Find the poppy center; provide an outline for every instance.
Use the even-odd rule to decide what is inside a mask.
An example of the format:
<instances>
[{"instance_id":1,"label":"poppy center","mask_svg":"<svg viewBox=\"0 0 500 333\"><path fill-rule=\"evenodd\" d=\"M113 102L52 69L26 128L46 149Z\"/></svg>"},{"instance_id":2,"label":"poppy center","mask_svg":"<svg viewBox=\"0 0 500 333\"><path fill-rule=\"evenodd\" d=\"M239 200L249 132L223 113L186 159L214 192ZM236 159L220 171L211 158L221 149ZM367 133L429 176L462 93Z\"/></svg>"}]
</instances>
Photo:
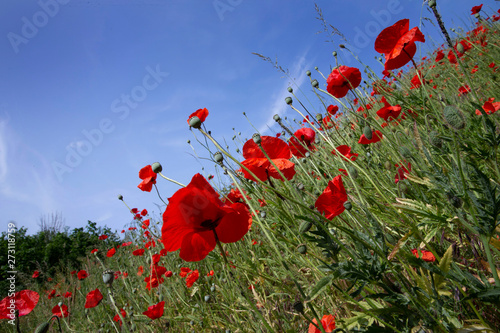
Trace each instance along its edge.
<instances>
[{"instance_id":1,"label":"poppy center","mask_svg":"<svg viewBox=\"0 0 500 333\"><path fill-rule=\"evenodd\" d=\"M201 225L202 227L210 230L213 230L218 226L220 219L221 218L214 220L206 220L201 223Z\"/></svg>"}]
</instances>

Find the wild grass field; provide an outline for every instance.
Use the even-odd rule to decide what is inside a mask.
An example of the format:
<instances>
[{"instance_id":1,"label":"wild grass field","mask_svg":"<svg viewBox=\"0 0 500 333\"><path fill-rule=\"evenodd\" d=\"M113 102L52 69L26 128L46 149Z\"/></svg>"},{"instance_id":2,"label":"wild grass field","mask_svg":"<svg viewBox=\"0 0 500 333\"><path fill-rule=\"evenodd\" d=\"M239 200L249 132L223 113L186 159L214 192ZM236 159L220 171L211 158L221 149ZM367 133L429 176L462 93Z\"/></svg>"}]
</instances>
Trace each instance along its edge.
<instances>
[{"instance_id":1,"label":"wild grass field","mask_svg":"<svg viewBox=\"0 0 500 333\"><path fill-rule=\"evenodd\" d=\"M66 268L48 281L43 271L29 272L28 289L15 295L19 318L10 320L9 297L0 302L1 332L150 332L497 332L500 325L500 230L498 218L500 211L500 118L499 55L498 12L490 13L475 5L470 13L476 25L451 32L441 21L434 0L427 3L446 42L437 49L426 49L426 38L417 27L419 23L402 20L383 30L373 43L379 54L380 69L344 66L335 51L331 68L315 68L307 72L311 85L301 90L291 86L285 102L296 118L274 116L282 131L268 135L257 133L248 140L235 133L231 143L211 135L210 123L217 111L203 108L186 114L187 123L181 124L193 132L192 144L199 156L209 156L219 172L216 176L196 174L192 179L170 180L158 162L144 167L139 173L139 189L159 196L166 206L162 217L149 216L148 207L132 208L134 204L119 196L133 217L119 235L124 242L112 248L106 234L101 237L101 246L90 250L83 266ZM156 182L175 181L180 189L168 199L157 192ZM417 60L416 47L429 51L427 56Z\"/></svg>"}]
</instances>

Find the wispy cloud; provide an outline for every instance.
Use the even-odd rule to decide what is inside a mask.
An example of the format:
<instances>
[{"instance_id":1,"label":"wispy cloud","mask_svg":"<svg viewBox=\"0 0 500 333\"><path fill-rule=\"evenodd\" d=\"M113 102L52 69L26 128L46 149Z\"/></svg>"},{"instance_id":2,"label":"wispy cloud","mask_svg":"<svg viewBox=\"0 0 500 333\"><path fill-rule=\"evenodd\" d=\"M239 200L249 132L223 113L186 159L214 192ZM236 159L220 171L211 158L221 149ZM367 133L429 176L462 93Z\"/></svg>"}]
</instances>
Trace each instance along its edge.
<instances>
[{"instance_id":1,"label":"wispy cloud","mask_svg":"<svg viewBox=\"0 0 500 333\"><path fill-rule=\"evenodd\" d=\"M288 107L284 101L286 97L291 94L287 91L287 87L291 85L287 80L279 90L277 96L269 109L269 115L267 119L264 124L259 127L259 131L262 135L272 127L275 123L273 118L275 114L282 115L284 114ZM311 67L313 60L307 61L307 55L311 47L307 47L304 51L293 64L290 71L289 78L299 78L294 80L292 86L294 90L299 90L299 89L306 79L305 71Z\"/></svg>"}]
</instances>

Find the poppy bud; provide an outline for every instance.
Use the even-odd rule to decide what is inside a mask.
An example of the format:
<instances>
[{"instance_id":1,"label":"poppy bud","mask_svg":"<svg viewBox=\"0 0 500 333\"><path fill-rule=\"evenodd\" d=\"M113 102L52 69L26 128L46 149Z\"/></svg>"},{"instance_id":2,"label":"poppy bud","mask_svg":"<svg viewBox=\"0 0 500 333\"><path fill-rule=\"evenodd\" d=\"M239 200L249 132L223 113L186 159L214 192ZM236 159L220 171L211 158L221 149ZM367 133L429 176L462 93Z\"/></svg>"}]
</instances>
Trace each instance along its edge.
<instances>
[{"instance_id":1,"label":"poppy bud","mask_svg":"<svg viewBox=\"0 0 500 333\"><path fill-rule=\"evenodd\" d=\"M123 196L120 194L119 193L118 198L119 200L123 200Z\"/></svg>"},{"instance_id":2,"label":"poppy bud","mask_svg":"<svg viewBox=\"0 0 500 333\"><path fill-rule=\"evenodd\" d=\"M292 98L290 97L286 97L285 100L286 104L291 105L293 102Z\"/></svg>"},{"instance_id":3,"label":"poppy bud","mask_svg":"<svg viewBox=\"0 0 500 333\"><path fill-rule=\"evenodd\" d=\"M204 297L204 301L207 302L209 302L211 297L209 296L211 295L205 295Z\"/></svg>"},{"instance_id":4,"label":"poppy bud","mask_svg":"<svg viewBox=\"0 0 500 333\"><path fill-rule=\"evenodd\" d=\"M293 305L294 310L299 313L303 313L304 311L304 306L302 302L298 301L297 303L296 301Z\"/></svg>"},{"instance_id":5,"label":"poppy bud","mask_svg":"<svg viewBox=\"0 0 500 333\"><path fill-rule=\"evenodd\" d=\"M273 117L273 119L277 122L281 121L281 119L279 115L277 114L276 113Z\"/></svg>"},{"instance_id":6,"label":"poppy bud","mask_svg":"<svg viewBox=\"0 0 500 333\"><path fill-rule=\"evenodd\" d=\"M253 134L252 138L253 140L256 144L260 145L262 141L261 137L258 133L254 133L256 134Z\"/></svg>"},{"instance_id":7,"label":"poppy bud","mask_svg":"<svg viewBox=\"0 0 500 333\"><path fill-rule=\"evenodd\" d=\"M221 152L217 152L214 154L214 158L215 162L220 163L222 163L223 159L223 156Z\"/></svg>"},{"instance_id":8,"label":"poppy bud","mask_svg":"<svg viewBox=\"0 0 500 333\"><path fill-rule=\"evenodd\" d=\"M350 176L354 179L358 178L358 172L356 168L352 166L348 166L348 172Z\"/></svg>"},{"instance_id":9,"label":"poppy bud","mask_svg":"<svg viewBox=\"0 0 500 333\"><path fill-rule=\"evenodd\" d=\"M457 31L453 28L449 29L453 32L455 32Z\"/></svg>"},{"instance_id":10,"label":"poppy bud","mask_svg":"<svg viewBox=\"0 0 500 333\"><path fill-rule=\"evenodd\" d=\"M478 19L480 18L480 14L478 13L477 13L473 16Z\"/></svg>"},{"instance_id":11,"label":"poppy bud","mask_svg":"<svg viewBox=\"0 0 500 333\"><path fill-rule=\"evenodd\" d=\"M311 229L312 225L313 224L309 221L304 221L300 224L299 228L299 232L303 234L307 232Z\"/></svg>"},{"instance_id":12,"label":"poppy bud","mask_svg":"<svg viewBox=\"0 0 500 333\"><path fill-rule=\"evenodd\" d=\"M260 212L261 218L266 218L267 214L265 211L262 211Z\"/></svg>"},{"instance_id":13,"label":"poppy bud","mask_svg":"<svg viewBox=\"0 0 500 333\"><path fill-rule=\"evenodd\" d=\"M456 49L459 54L463 54L464 52L464 47L462 43L458 43L457 47Z\"/></svg>"},{"instance_id":14,"label":"poppy bud","mask_svg":"<svg viewBox=\"0 0 500 333\"><path fill-rule=\"evenodd\" d=\"M210 291L213 292L214 292L216 288L215 287L213 284L210 288Z\"/></svg>"},{"instance_id":15,"label":"poppy bud","mask_svg":"<svg viewBox=\"0 0 500 333\"><path fill-rule=\"evenodd\" d=\"M345 209L349 211L352 209L352 203L348 201L346 201L343 206L344 206Z\"/></svg>"},{"instance_id":16,"label":"poppy bud","mask_svg":"<svg viewBox=\"0 0 500 333\"><path fill-rule=\"evenodd\" d=\"M390 161L386 161L384 164L385 169L390 170L392 169L392 163Z\"/></svg>"},{"instance_id":17,"label":"poppy bud","mask_svg":"<svg viewBox=\"0 0 500 333\"><path fill-rule=\"evenodd\" d=\"M64 302L58 302L58 306L61 307L62 307L63 303Z\"/></svg>"},{"instance_id":18,"label":"poppy bud","mask_svg":"<svg viewBox=\"0 0 500 333\"><path fill-rule=\"evenodd\" d=\"M162 167L160 163L158 162L156 162L151 165L153 172L158 173L162 171Z\"/></svg>"},{"instance_id":19,"label":"poppy bud","mask_svg":"<svg viewBox=\"0 0 500 333\"><path fill-rule=\"evenodd\" d=\"M300 182L297 186L297 187L300 191L304 190L304 185L301 183Z\"/></svg>"},{"instance_id":20,"label":"poppy bud","mask_svg":"<svg viewBox=\"0 0 500 333\"><path fill-rule=\"evenodd\" d=\"M307 72L306 70L306 75L309 76L311 76L311 72L308 70Z\"/></svg>"},{"instance_id":21,"label":"poppy bud","mask_svg":"<svg viewBox=\"0 0 500 333\"><path fill-rule=\"evenodd\" d=\"M287 89L289 93L292 93L293 91L292 87L288 87Z\"/></svg>"},{"instance_id":22,"label":"poppy bud","mask_svg":"<svg viewBox=\"0 0 500 333\"><path fill-rule=\"evenodd\" d=\"M344 44L339 44L339 47L343 49L346 48Z\"/></svg>"},{"instance_id":23,"label":"poppy bud","mask_svg":"<svg viewBox=\"0 0 500 333\"><path fill-rule=\"evenodd\" d=\"M429 141L431 145L437 148L442 148L443 141L442 140L439 136L439 133L435 131L433 131L429 133Z\"/></svg>"},{"instance_id":24,"label":"poppy bud","mask_svg":"<svg viewBox=\"0 0 500 333\"><path fill-rule=\"evenodd\" d=\"M400 154L401 154L403 157L408 158L412 157L411 154L410 150L406 147L405 146L401 146L399 149Z\"/></svg>"},{"instance_id":25,"label":"poppy bud","mask_svg":"<svg viewBox=\"0 0 500 333\"><path fill-rule=\"evenodd\" d=\"M197 116L194 116L189 119L189 126L197 129L201 127L202 122L201 121Z\"/></svg>"},{"instance_id":26,"label":"poppy bud","mask_svg":"<svg viewBox=\"0 0 500 333\"><path fill-rule=\"evenodd\" d=\"M366 139L371 140L373 136L372 137L372 132L371 128L367 125L368 126L365 126L363 130L363 134L365 135Z\"/></svg>"},{"instance_id":27,"label":"poppy bud","mask_svg":"<svg viewBox=\"0 0 500 333\"><path fill-rule=\"evenodd\" d=\"M316 70L318 70L318 67L316 66L313 68Z\"/></svg>"},{"instance_id":28,"label":"poppy bud","mask_svg":"<svg viewBox=\"0 0 500 333\"><path fill-rule=\"evenodd\" d=\"M443 114L446 121L453 129L458 130L465 128L465 121L462 115L456 107L452 106L446 106L443 111Z\"/></svg>"},{"instance_id":29,"label":"poppy bud","mask_svg":"<svg viewBox=\"0 0 500 333\"><path fill-rule=\"evenodd\" d=\"M106 270L103 274L103 282L105 283L107 287L111 287L112 284L114 280L114 272L110 270Z\"/></svg>"},{"instance_id":30,"label":"poppy bud","mask_svg":"<svg viewBox=\"0 0 500 333\"><path fill-rule=\"evenodd\" d=\"M317 114L316 115L316 120L319 122L321 122L323 118L322 116L323 115L319 113Z\"/></svg>"},{"instance_id":31,"label":"poppy bud","mask_svg":"<svg viewBox=\"0 0 500 333\"><path fill-rule=\"evenodd\" d=\"M316 79L311 82L311 83L314 88L317 88L319 85L318 81Z\"/></svg>"},{"instance_id":32,"label":"poppy bud","mask_svg":"<svg viewBox=\"0 0 500 333\"><path fill-rule=\"evenodd\" d=\"M430 8L432 8L436 7L436 1L434 0L429 0L428 4Z\"/></svg>"},{"instance_id":33,"label":"poppy bud","mask_svg":"<svg viewBox=\"0 0 500 333\"><path fill-rule=\"evenodd\" d=\"M36 328L35 333L44 333L48 332L50 325L50 321L48 322L43 323Z\"/></svg>"},{"instance_id":34,"label":"poppy bud","mask_svg":"<svg viewBox=\"0 0 500 333\"><path fill-rule=\"evenodd\" d=\"M332 254L327 250L323 250L322 253L323 256L327 258L331 258L332 256Z\"/></svg>"},{"instance_id":35,"label":"poppy bud","mask_svg":"<svg viewBox=\"0 0 500 333\"><path fill-rule=\"evenodd\" d=\"M307 252L307 246L305 244L301 244L297 246L297 251L301 254L306 254Z\"/></svg>"},{"instance_id":36,"label":"poppy bud","mask_svg":"<svg viewBox=\"0 0 500 333\"><path fill-rule=\"evenodd\" d=\"M335 51L333 51L332 54L334 57L337 57L337 52Z\"/></svg>"}]
</instances>

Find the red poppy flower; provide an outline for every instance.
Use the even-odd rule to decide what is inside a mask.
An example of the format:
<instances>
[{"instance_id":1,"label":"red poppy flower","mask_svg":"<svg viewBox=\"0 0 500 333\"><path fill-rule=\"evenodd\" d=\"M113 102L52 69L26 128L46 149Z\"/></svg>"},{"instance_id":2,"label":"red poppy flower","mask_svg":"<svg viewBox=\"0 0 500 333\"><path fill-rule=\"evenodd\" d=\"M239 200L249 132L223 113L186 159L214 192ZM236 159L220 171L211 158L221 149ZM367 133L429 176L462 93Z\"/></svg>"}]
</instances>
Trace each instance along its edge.
<instances>
[{"instance_id":1,"label":"red poppy flower","mask_svg":"<svg viewBox=\"0 0 500 333\"><path fill-rule=\"evenodd\" d=\"M264 181L271 177L281 180L283 180L279 173L274 167L261 150L261 148L255 143L253 139L249 139L243 146L243 155L245 159L242 164L257 176L262 181ZM290 149L286 143L282 140L271 136L261 136L261 144L262 148L273 162L289 181L295 174L295 164L289 160L292 156ZM256 181L245 168L242 168L243 173L245 178Z\"/></svg>"},{"instance_id":2,"label":"red poppy flower","mask_svg":"<svg viewBox=\"0 0 500 333\"><path fill-rule=\"evenodd\" d=\"M56 297L56 290L54 289L50 291L49 291L47 296L49 300L55 297Z\"/></svg>"},{"instance_id":3,"label":"red poppy flower","mask_svg":"<svg viewBox=\"0 0 500 333\"><path fill-rule=\"evenodd\" d=\"M347 195L342 181L342 177L339 175L329 182L328 185L321 195L318 198L315 203L315 207L320 213L324 214L326 218L330 220L339 215L345 210L344 204L347 200Z\"/></svg>"},{"instance_id":4,"label":"red poppy flower","mask_svg":"<svg viewBox=\"0 0 500 333\"><path fill-rule=\"evenodd\" d=\"M149 306L147 311L143 312L143 314L147 316L151 319L154 320L159 318L162 317L162 316L164 312L164 307L165 301L163 301L151 306Z\"/></svg>"},{"instance_id":5,"label":"red poppy flower","mask_svg":"<svg viewBox=\"0 0 500 333\"><path fill-rule=\"evenodd\" d=\"M323 126L325 129L329 129L334 127L335 125L334 121L332 121L330 114L322 119Z\"/></svg>"},{"instance_id":6,"label":"red poppy flower","mask_svg":"<svg viewBox=\"0 0 500 333\"><path fill-rule=\"evenodd\" d=\"M231 243L239 241L249 230L252 220L247 208L241 203L226 205L219 199L219 195L201 174L196 174L185 188L180 189L169 199L169 203L163 215L162 238L165 249L170 252L180 249L179 256L186 261L198 261L204 259L216 246L215 233L220 241L224 243Z\"/></svg>"},{"instance_id":7,"label":"red poppy flower","mask_svg":"<svg viewBox=\"0 0 500 333\"><path fill-rule=\"evenodd\" d=\"M457 59L453 51L454 50L449 50L447 57L450 63L455 64L457 64Z\"/></svg>"},{"instance_id":8,"label":"red poppy flower","mask_svg":"<svg viewBox=\"0 0 500 333\"><path fill-rule=\"evenodd\" d=\"M439 50L436 55L435 62L437 62L441 61L444 57L445 56L443 51L441 50Z\"/></svg>"},{"instance_id":9,"label":"red poppy flower","mask_svg":"<svg viewBox=\"0 0 500 333\"><path fill-rule=\"evenodd\" d=\"M383 30L378 36L375 42L375 49L377 52L385 54L385 70L391 70L399 68L405 65L412 59L416 52L416 47L415 42L425 42L425 38L417 26L410 30L409 29L409 19L402 19L391 26Z\"/></svg>"},{"instance_id":10,"label":"red poppy flower","mask_svg":"<svg viewBox=\"0 0 500 333\"><path fill-rule=\"evenodd\" d=\"M64 318L69 316L68 308L65 304L61 305L62 306L57 305L52 308L52 313L57 316L61 318L65 317Z\"/></svg>"},{"instance_id":11,"label":"red poppy flower","mask_svg":"<svg viewBox=\"0 0 500 333\"><path fill-rule=\"evenodd\" d=\"M376 130L372 132L372 139L370 140L366 138L364 134L361 136L358 142L358 143L363 144L369 144L379 142L383 137L382 133L378 130Z\"/></svg>"},{"instance_id":12,"label":"red poppy flower","mask_svg":"<svg viewBox=\"0 0 500 333\"><path fill-rule=\"evenodd\" d=\"M295 132L293 137L291 137L288 144L293 155L299 157L304 157L306 152L314 149L313 143L315 139L315 131L309 128L301 128Z\"/></svg>"},{"instance_id":13,"label":"red poppy flower","mask_svg":"<svg viewBox=\"0 0 500 333\"><path fill-rule=\"evenodd\" d=\"M144 267L143 266L139 266L138 269L137 275L140 276L142 275L144 271Z\"/></svg>"},{"instance_id":14,"label":"red poppy flower","mask_svg":"<svg viewBox=\"0 0 500 333\"><path fill-rule=\"evenodd\" d=\"M327 79L327 91L333 96L337 98L341 98L346 96L350 89L354 89L358 87L361 82L361 74L359 69L351 67L345 66L340 66L332 71Z\"/></svg>"},{"instance_id":15,"label":"red poppy flower","mask_svg":"<svg viewBox=\"0 0 500 333\"><path fill-rule=\"evenodd\" d=\"M36 278L39 277L39 271L37 270L35 270L32 276L32 278Z\"/></svg>"},{"instance_id":16,"label":"red poppy flower","mask_svg":"<svg viewBox=\"0 0 500 333\"><path fill-rule=\"evenodd\" d=\"M327 112L331 115L335 115L336 113L339 109L340 108L336 105L329 105L327 108Z\"/></svg>"},{"instance_id":17,"label":"red poppy flower","mask_svg":"<svg viewBox=\"0 0 500 333\"><path fill-rule=\"evenodd\" d=\"M117 249L113 248L109 250L108 249L106 256L109 257L113 257L116 252L116 250Z\"/></svg>"},{"instance_id":18,"label":"red poppy flower","mask_svg":"<svg viewBox=\"0 0 500 333\"><path fill-rule=\"evenodd\" d=\"M151 192L153 184L156 184L156 181L157 175L152 169L151 165L148 165L144 167L139 171L139 178L143 181L137 186L143 191ZM136 210L136 211L132 213L137 213L137 208Z\"/></svg>"},{"instance_id":19,"label":"red poppy flower","mask_svg":"<svg viewBox=\"0 0 500 333\"><path fill-rule=\"evenodd\" d=\"M88 277L88 273L84 270L80 270L77 275L78 279L81 280L82 280Z\"/></svg>"},{"instance_id":20,"label":"red poppy flower","mask_svg":"<svg viewBox=\"0 0 500 333\"><path fill-rule=\"evenodd\" d=\"M402 163L401 166L397 164L395 165L398 169L397 168L397 173L395 177L395 181L396 185L400 180L407 179L406 174L409 174L411 170L411 165L408 161L407 165L405 160L405 163Z\"/></svg>"},{"instance_id":21,"label":"red poppy flower","mask_svg":"<svg viewBox=\"0 0 500 333\"><path fill-rule=\"evenodd\" d=\"M472 44L467 40L463 40L456 44L455 45L455 49L459 57L462 57L468 50L472 49ZM457 44L461 44L463 48L464 49L459 51L459 50L457 46L459 45Z\"/></svg>"},{"instance_id":22,"label":"red poppy flower","mask_svg":"<svg viewBox=\"0 0 500 333\"><path fill-rule=\"evenodd\" d=\"M487 102L485 102L483 106L483 110L488 114L491 114L499 110L500 110L500 102L493 102L494 100L494 98L489 98ZM481 111L476 109L476 115L482 115Z\"/></svg>"},{"instance_id":23,"label":"red poppy flower","mask_svg":"<svg viewBox=\"0 0 500 333\"><path fill-rule=\"evenodd\" d=\"M139 249L135 250L131 253L135 256L142 256L144 254L145 250L143 249Z\"/></svg>"},{"instance_id":24,"label":"red poppy flower","mask_svg":"<svg viewBox=\"0 0 500 333\"><path fill-rule=\"evenodd\" d=\"M181 267L180 274L179 274L181 278L183 278L187 276L187 274L191 272L192 270L186 267Z\"/></svg>"},{"instance_id":25,"label":"red poppy flower","mask_svg":"<svg viewBox=\"0 0 500 333\"><path fill-rule=\"evenodd\" d=\"M322 319L321 320L321 324L326 333L331 333L336 327L335 321L335 317L332 315L324 315ZM315 323L317 326L317 320L313 318L313 325L312 322L309 326L308 333L321 333L321 330L314 325Z\"/></svg>"},{"instance_id":26,"label":"red poppy flower","mask_svg":"<svg viewBox=\"0 0 500 333\"><path fill-rule=\"evenodd\" d=\"M459 90L459 95L457 96L460 96L468 94L471 90L471 88L467 85L459 87L458 92Z\"/></svg>"},{"instance_id":27,"label":"red poppy flower","mask_svg":"<svg viewBox=\"0 0 500 333\"><path fill-rule=\"evenodd\" d=\"M114 321L118 322L121 327L122 324L121 319L119 315L117 313L113 318ZM120 312L123 318L127 317L126 316L126 314L125 310L121 309L120 308Z\"/></svg>"},{"instance_id":28,"label":"red poppy flower","mask_svg":"<svg viewBox=\"0 0 500 333\"><path fill-rule=\"evenodd\" d=\"M92 308L97 306L102 301L103 297L103 296L99 289L97 287L97 289L90 291L86 296L86 302L84 306L86 308Z\"/></svg>"},{"instance_id":29,"label":"red poppy flower","mask_svg":"<svg viewBox=\"0 0 500 333\"><path fill-rule=\"evenodd\" d=\"M93 254L99 251L97 250L99 249L93 249L92 251L91 249L91 254Z\"/></svg>"},{"instance_id":30,"label":"red poppy flower","mask_svg":"<svg viewBox=\"0 0 500 333\"><path fill-rule=\"evenodd\" d=\"M141 215L144 216L148 214L148 213L147 209L143 209L141 212Z\"/></svg>"},{"instance_id":31,"label":"red poppy flower","mask_svg":"<svg viewBox=\"0 0 500 333\"><path fill-rule=\"evenodd\" d=\"M483 4L480 5L472 7L471 11L471 15L474 15L480 12L483 5Z\"/></svg>"},{"instance_id":32,"label":"red poppy flower","mask_svg":"<svg viewBox=\"0 0 500 333\"><path fill-rule=\"evenodd\" d=\"M97 238L100 240L104 240L108 238L108 236L106 235L102 235Z\"/></svg>"},{"instance_id":33,"label":"red poppy flower","mask_svg":"<svg viewBox=\"0 0 500 333\"><path fill-rule=\"evenodd\" d=\"M401 106L399 105L391 106L383 96L380 102L384 103L384 107L383 107L375 113L380 117L384 119L385 121L389 121L391 119L395 119L400 115L401 111Z\"/></svg>"},{"instance_id":34,"label":"red poppy flower","mask_svg":"<svg viewBox=\"0 0 500 333\"><path fill-rule=\"evenodd\" d=\"M207 109L205 108L201 109L199 109L197 110L189 116L187 121L189 125L189 123L190 119L195 116L199 118L202 123L205 121L209 113Z\"/></svg>"},{"instance_id":35,"label":"red poppy flower","mask_svg":"<svg viewBox=\"0 0 500 333\"><path fill-rule=\"evenodd\" d=\"M436 259L432 253L432 252L425 250L412 249L411 252L418 258L420 258L419 253L422 253L422 260L429 262L434 262Z\"/></svg>"},{"instance_id":36,"label":"red poppy flower","mask_svg":"<svg viewBox=\"0 0 500 333\"><path fill-rule=\"evenodd\" d=\"M189 273L189 274L186 278L186 284L188 288L192 287L193 284L198 280L199 276L199 271L197 270L192 271L194 272Z\"/></svg>"},{"instance_id":37,"label":"red poppy flower","mask_svg":"<svg viewBox=\"0 0 500 333\"><path fill-rule=\"evenodd\" d=\"M247 199L250 199L250 197L246 195L245 190L243 195L239 189L231 188L230 193L226 194L226 198L222 200L224 204L228 205L239 202L244 204L246 205L244 197L244 193Z\"/></svg>"},{"instance_id":38,"label":"red poppy flower","mask_svg":"<svg viewBox=\"0 0 500 333\"><path fill-rule=\"evenodd\" d=\"M64 298L68 298L72 296L72 293L70 292L66 292L63 296Z\"/></svg>"},{"instance_id":39,"label":"red poppy flower","mask_svg":"<svg viewBox=\"0 0 500 333\"><path fill-rule=\"evenodd\" d=\"M419 74L415 74L411 80L411 88L409 89L415 89L420 87L424 82L425 85L425 80L419 70Z\"/></svg>"},{"instance_id":40,"label":"red poppy flower","mask_svg":"<svg viewBox=\"0 0 500 333\"><path fill-rule=\"evenodd\" d=\"M39 295L37 292L29 290L22 290L14 293L13 297L5 297L0 303L0 319L9 319L11 320L15 318L15 314L14 310L17 309L19 312L18 316L24 316L30 313L34 308L37 304L39 299ZM14 309L11 305L14 304ZM12 299L14 302L12 303Z\"/></svg>"},{"instance_id":41,"label":"red poppy flower","mask_svg":"<svg viewBox=\"0 0 500 333\"><path fill-rule=\"evenodd\" d=\"M346 145L342 145L337 147L336 146L336 150L332 150L332 152L330 152L334 155L337 155L337 151L346 159L351 159L349 160L355 161L358 155L357 153L351 153L351 147L350 147Z\"/></svg>"}]
</instances>

